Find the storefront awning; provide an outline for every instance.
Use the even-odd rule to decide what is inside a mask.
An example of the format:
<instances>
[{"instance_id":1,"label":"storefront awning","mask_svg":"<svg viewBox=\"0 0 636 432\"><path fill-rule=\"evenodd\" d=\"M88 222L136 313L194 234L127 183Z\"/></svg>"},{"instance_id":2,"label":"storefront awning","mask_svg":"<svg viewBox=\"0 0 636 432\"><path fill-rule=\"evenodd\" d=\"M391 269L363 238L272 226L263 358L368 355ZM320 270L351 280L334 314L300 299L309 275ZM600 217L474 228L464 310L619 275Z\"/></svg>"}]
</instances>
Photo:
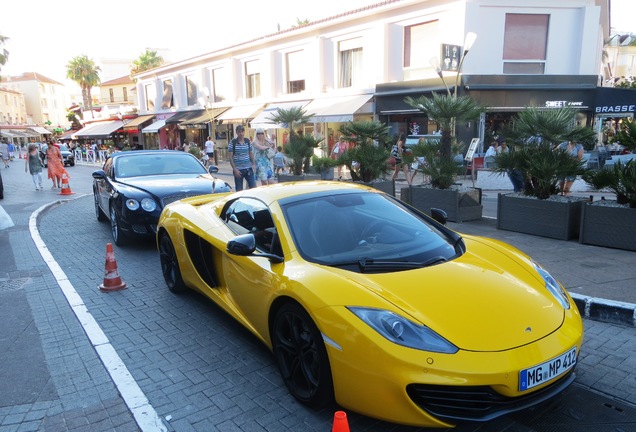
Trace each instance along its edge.
<instances>
[{"instance_id":1,"label":"storefront awning","mask_svg":"<svg viewBox=\"0 0 636 432\"><path fill-rule=\"evenodd\" d=\"M160 129L166 126L166 121L167 120L163 119L162 120L158 120L153 123L150 125L142 129L141 133L158 133Z\"/></svg>"},{"instance_id":2,"label":"storefront awning","mask_svg":"<svg viewBox=\"0 0 636 432\"><path fill-rule=\"evenodd\" d=\"M9 138L13 138L17 136L12 133L8 131L2 130L0 131L0 135Z\"/></svg>"},{"instance_id":3,"label":"storefront awning","mask_svg":"<svg viewBox=\"0 0 636 432\"><path fill-rule=\"evenodd\" d=\"M86 127L78 131L75 136L80 139L90 139L105 138L111 135L111 134L124 126L124 122L120 120L112 120L104 122L93 123Z\"/></svg>"},{"instance_id":4,"label":"storefront awning","mask_svg":"<svg viewBox=\"0 0 636 432\"><path fill-rule=\"evenodd\" d=\"M262 108L265 105L261 104L256 104L254 105L250 105L236 106L229 109L217 118L225 123L242 123L248 119L253 119Z\"/></svg>"},{"instance_id":5,"label":"storefront awning","mask_svg":"<svg viewBox=\"0 0 636 432\"><path fill-rule=\"evenodd\" d=\"M58 137L58 139L63 140L67 140L76 139L75 135L78 130L70 130L63 133L63 134Z\"/></svg>"},{"instance_id":6,"label":"storefront awning","mask_svg":"<svg viewBox=\"0 0 636 432\"><path fill-rule=\"evenodd\" d=\"M28 128L39 134L43 134L41 135L48 134L52 134L52 132L51 132L45 128L38 126L34 126L36 127L30 127Z\"/></svg>"},{"instance_id":7,"label":"storefront awning","mask_svg":"<svg viewBox=\"0 0 636 432\"><path fill-rule=\"evenodd\" d=\"M197 111L198 114L189 117L181 122L181 125L195 125L206 124L213 120L229 108L211 108L213 109L201 110Z\"/></svg>"},{"instance_id":8,"label":"storefront awning","mask_svg":"<svg viewBox=\"0 0 636 432\"><path fill-rule=\"evenodd\" d=\"M373 113L373 109L363 109L363 106L370 101L373 95L369 94L365 95L361 95L338 97L316 99L311 102L304 108L308 115L312 116L310 122L316 123L327 122L345 122L352 121L354 114Z\"/></svg>"},{"instance_id":9,"label":"storefront awning","mask_svg":"<svg viewBox=\"0 0 636 432\"><path fill-rule=\"evenodd\" d=\"M205 113L205 110L196 110L192 111L185 111L177 112L166 120L166 124L180 124L184 121L190 118L196 117L202 113Z\"/></svg>"},{"instance_id":10,"label":"storefront awning","mask_svg":"<svg viewBox=\"0 0 636 432\"><path fill-rule=\"evenodd\" d=\"M270 129L284 127L288 127L285 125L277 124L272 122L270 118L275 115L278 109L290 109L294 107L304 108L311 100L305 100L303 101L285 102L268 104L263 111L258 114L250 123L251 128L257 128Z\"/></svg>"},{"instance_id":11,"label":"storefront awning","mask_svg":"<svg viewBox=\"0 0 636 432\"><path fill-rule=\"evenodd\" d=\"M124 130L128 130L132 129L137 130L139 126L148 121L149 121L154 118L154 115L142 115L144 116L139 116L133 119L124 125Z\"/></svg>"}]
</instances>

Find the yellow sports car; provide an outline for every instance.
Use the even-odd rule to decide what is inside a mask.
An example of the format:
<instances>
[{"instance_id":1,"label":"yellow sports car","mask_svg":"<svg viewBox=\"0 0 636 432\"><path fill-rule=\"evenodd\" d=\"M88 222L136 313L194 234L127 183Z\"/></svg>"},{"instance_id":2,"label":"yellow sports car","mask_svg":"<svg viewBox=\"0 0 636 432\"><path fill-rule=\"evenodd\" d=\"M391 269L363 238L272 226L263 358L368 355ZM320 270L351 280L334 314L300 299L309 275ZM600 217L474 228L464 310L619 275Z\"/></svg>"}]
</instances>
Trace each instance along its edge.
<instances>
[{"instance_id":1,"label":"yellow sports car","mask_svg":"<svg viewBox=\"0 0 636 432\"><path fill-rule=\"evenodd\" d=\"M273 352L285 384L293 396L310 406L323 406L335 400L342 407L386 421L416 426L451 427L462 420L483 421L537 404L563 391L574 379L574 371L583 337L582 321L572 298L551 275L525 254L502 242L475 236L462 236L446 227L443 212L433 211L434 219L387 195L370 188L339 182L302 182L280 184L231 193L190 198L168 205L161 214L157 236L162 271L168 287L175 292L190 288L201 291L262 340Z\"/></svg>"}]
</instances>

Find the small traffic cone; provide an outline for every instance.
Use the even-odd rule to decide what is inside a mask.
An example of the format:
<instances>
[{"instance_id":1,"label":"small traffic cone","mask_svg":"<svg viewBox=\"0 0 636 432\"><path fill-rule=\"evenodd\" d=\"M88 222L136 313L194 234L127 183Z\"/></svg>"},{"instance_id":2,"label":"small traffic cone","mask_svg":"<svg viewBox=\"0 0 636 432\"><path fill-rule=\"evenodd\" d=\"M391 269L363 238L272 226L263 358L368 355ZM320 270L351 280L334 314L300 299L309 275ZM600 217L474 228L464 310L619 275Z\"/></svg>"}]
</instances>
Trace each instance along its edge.
<instances>
[{"instance_id":1,"label":"small traffic cone","mask_svg":"<svg viewBox=\"0 0 636 432\"><path fill-rule=\"evenodd\" d=\"M105 274L103 282L99 287L100 290L106 292L121 290L127 288L126 283L122 281L122 280L118 273L117 263L114 254L113 248L111 243L107 243L106 251Z\"/></svg>"},{"instance_id":2,"label":"small traffic cone","mask_svg":"<svg viewBox=\"0 0 636 432\"><path fill-rule=\"evenodd\" d=\"M72 192L69 184L68 177L67 173L66 172L62 174L62 183L61 190L59 194L62 195L70 195L75 193L73 192Z\"/></svg>"},{"instance_id":3,"label":"small traffic cone","mask_svg":"<svg viewBox=\"0 0 636 432\"><path fill-rule=\"evenodd\" d=\"M350 432L349 426L348 424L346 412L342 411L337 411L334 415L334 419L333 423L332 432Z\"/></svg>"}]
</instances>

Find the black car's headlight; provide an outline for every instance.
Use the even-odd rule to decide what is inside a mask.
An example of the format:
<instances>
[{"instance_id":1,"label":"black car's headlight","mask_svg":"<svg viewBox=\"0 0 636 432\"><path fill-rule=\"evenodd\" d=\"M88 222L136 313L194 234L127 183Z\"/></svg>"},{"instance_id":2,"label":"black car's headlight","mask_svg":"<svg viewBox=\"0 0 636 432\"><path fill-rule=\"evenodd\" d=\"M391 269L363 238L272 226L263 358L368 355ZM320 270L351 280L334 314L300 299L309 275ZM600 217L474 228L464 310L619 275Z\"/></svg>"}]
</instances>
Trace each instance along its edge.
<instances>
[{"instance_id":1,"label":"black car's headlight","mask_svg":"<svg viewBox=\"0 0 636 432\"><path fill-rule=\"evenodd\" d=\"M348 309L364 322L375 330L381 335L393 343L418 350L451 354L456 353L458 348L426 326L420 325L390 311L380 309L376 309L357 307L348 307Z\"/></svg>"},{"instance_id":2,"label":"black car's headlight","mask_svg":"<svg viewBox=\"0 0 636 432\"><path fill-rule=\"evenodd\" d=\"M569 299L565 291L561 286L556 280L555 278L550 275L550 273L534 261L531 262L537 271L541 276L545 282L546 287L559 303L566 310L570 309L570 304Z\"/></svg>"},{"instance_id":3,"label":"black car's headlight","mask_svg":"<svg viewBox=\"0 0 636 432\"><path fill-rule=\"evenodd\" d=\"M156 203L153 199L149 198L142 198L141 203L137 200L129 197L126 201L126 206L129 210L134 211L138 210L140 207L144 210L148 212L154 211L157 207Z\"/></svg>"}]
</instances>

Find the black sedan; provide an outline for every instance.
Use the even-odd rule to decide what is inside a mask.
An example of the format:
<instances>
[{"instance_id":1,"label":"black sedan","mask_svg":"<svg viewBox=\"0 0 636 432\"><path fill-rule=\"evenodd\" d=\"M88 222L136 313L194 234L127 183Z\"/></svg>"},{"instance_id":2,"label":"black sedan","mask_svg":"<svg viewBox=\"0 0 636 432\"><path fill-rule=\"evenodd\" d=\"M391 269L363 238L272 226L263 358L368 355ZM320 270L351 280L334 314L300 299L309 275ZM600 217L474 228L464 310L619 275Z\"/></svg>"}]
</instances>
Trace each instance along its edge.
<instances>
[{"instance_id":1,"label":"black sedan","mask_svg":"<svg viewBox=\"0 0 636 432\"><path fill-rule=\"evenodd\" d=\"M63 164L66 168L66 166L75 166L75 157L74 153L70 150L66 144L58 144L63 160ZM40 152L44 165L44 167L47 167L47 161L46 150L48 145L44 144L46 145L42 145Z\"/></svg>"},{"instance_id":2,"label":"black sedan","mask_svg":"<svg viewBox=\"0 0 636 432\"><path fill-rule=\"evenodd\" d=\"M210 175L218 171L218 167L212 166L207 170L195 156L185 152L159 150L116 152L109 157L101 170L93 172L93 189L95 210L98 221L110 220L113 239L117 246L125 245L130 237L137 236L154 237L159 217L164 207L174 201L193 196L217 193L230 192L231 188L227 183Z\"/></svg>"}]
</instances>

